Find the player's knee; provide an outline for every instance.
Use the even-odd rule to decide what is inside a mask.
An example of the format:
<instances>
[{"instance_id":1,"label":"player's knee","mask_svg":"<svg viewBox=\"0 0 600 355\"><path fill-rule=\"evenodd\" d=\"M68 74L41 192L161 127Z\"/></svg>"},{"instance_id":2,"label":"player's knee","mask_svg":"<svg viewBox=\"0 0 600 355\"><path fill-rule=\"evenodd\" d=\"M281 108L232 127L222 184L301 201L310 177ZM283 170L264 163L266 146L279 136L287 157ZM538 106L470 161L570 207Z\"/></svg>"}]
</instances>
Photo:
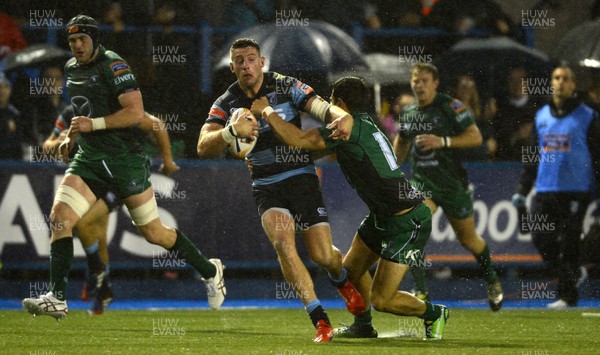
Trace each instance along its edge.
<instances>
[{"instance_id":1,"label":"player's knee","mask_svg":"<svg viewBox=\"0 0 600 355\"><path fill-rule=\"evenodd\" d=\"M374 291L373 291L371 295L371 303L374 309L380 312L387 312L389 307L389 299L388 297L384 297L381 293Z\"/></svg>"},{"instance_id":2,"label":"player's knee","mask_svg":"<svg viewBox=\"0 0 600 355\"><path fill-rule=\"evenodd\" d=\"M274 248L279 256L285 256L296 252L295 245L295 241L290 239L283 235L276 235L271 237L272 244Z\"/></svg>"},{"instance_id":3,"label":"player's knee","mask_svg":"<svg viewBox=\"0 0 600 355\"><path fill-rule=\"evenodd\" d=\"M332 257L334 256L333 251L331 248L318 248L320 249L315 249L309 250L309 256L312 261L318 265L322 267L328 266L329 264L333 262L334 258Z\"/></svg>"},{"instance_id":4,"label":"player's knee","mask_svg":"<svg viewBox=\"0 0 600 355\"><path fill-rule=\"evenodd\" d=\"M69 206L63 203L55 203L51 211L50 216L50 227L52 231L61 231L70 230L74 222L71 220L75 220L78 218Z\"/></svg>"}]
</instances>

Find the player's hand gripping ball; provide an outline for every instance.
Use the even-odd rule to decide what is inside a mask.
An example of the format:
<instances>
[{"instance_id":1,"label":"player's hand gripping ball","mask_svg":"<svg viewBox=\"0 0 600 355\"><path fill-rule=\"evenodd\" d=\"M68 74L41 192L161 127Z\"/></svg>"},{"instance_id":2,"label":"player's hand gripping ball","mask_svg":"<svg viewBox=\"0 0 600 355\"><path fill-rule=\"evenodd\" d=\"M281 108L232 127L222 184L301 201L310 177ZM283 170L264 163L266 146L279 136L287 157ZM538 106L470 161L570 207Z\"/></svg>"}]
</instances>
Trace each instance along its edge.
<instances>
[{"instance_id":1,"label":"player's hand gripping ball","mask_svg":"<svg viewBox=\"0 0 600 355\"><path fill-rule=\"evenodd\" d=\"M229 145L229 150L232 155L238 158L243 159L252 151L255 146L257 142L257 137L253 140L250 138L246 138L238 137ZM245 119L251 121L256 122L256 119L250 110L246 108L238 108L232 115L230 119L231 122L234 122L238 116L242 119Z\"/></svg>"}]
</instances>

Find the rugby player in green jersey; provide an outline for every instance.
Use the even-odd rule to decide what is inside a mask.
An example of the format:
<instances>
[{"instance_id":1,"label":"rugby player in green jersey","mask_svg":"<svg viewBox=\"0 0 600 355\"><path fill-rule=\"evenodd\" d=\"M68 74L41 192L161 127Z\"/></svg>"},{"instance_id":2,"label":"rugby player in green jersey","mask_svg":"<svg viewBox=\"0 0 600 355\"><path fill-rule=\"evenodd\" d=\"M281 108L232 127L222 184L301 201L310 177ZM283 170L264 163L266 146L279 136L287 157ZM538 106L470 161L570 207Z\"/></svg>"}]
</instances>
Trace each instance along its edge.
<instances>
[{"instance_id":1,"label":"rugby player in green jersey","mask_svg":"<svg viewBox=\"0 0 600 355\"><path fill-rule=\"evenodd\" d=\"M488 294L489 305L493 311L499 310L503 300L502 288L492 264L490 252L485 241L476 233L475 226L472 193L468 186L467 174L460 161L457 150L477 146L482 143L482 137L468 108L459 101L447 95L437 92L439 81L438 69L433 65L426 63L416 63L411 70L411 87L416 98L416 102L406 108L400 118L400 130L394 142L394 149L399 163L403 162L410 151L411 168L413 175L412 184L426 196L425 202L434 213L439 205L442 208L461 244L473 254L483 270ZM415 280L415 294L422 299L428 299L424 265L411 266L411 271Z\"/></svg>"},{"instance_id":2,"label":"rugby player in green jersey","mask_svg":"<svg viewBox=\"0 0 600 355\"><path fill-rule=\"evenodd\" d=\"M136 127L144 121L144 111L142 97L134 75L126 62L116 53L106 49L98 44L98 24L93 18L83 15L78 15L70 20L66 27L69 45L75 57L68 61L65 67L68 94L75 112L68 134L59 147L59 152L65 162L69 161L68 156L77 136L79 147L56 193L50 216L51 237L50 254L50 289L48 293L37 298L25 298L22 306L33 315L50 315L58 320L67 316L66 288L73 257L72 228L98 199L110 190L123 200L129 211L132 221L148 242L164 247L197 269L205 280L210 308L220 308L226 292L223 277L223 265L219 259L207 259L184 234L177 230L163 225L159 217L155 196L150 182L149 159L142 153L140 143L143 138Z\"/></svg>"},{"instance_id":3,"label":"rugby player in green jersey","mask_svg":"<svg viewBox=\"0 0 600 355\"><path fill-rule=\"evenodd\" d=\"M101 315L106 307L112 302L113 296L112 288L109 279L109 259L107 243L107 232L110 212L118 209L124 204L112 191L108 191L105 195L97 200L75 226L79 238L85 251L88 265L86 275L86 281L80 298L85 301L93 300L92 308L87 313L94 315ZM171 150L169 134L163 122L155 116L145 113L145 118L138 127L147 134L151 133L160 150L163 160L160 172L168 176L173 174L180 169L173 160ZM73 108L70 104L63 111L56 120L54 129L43 145L44 154L51 156L57 156L59 146L66 137L71 120L74 115Z\"/></svg>"},{"instance_id":4,"label":"rugby player in green jersey","mask_svg":"<svg viewBox=\"0 0 600 355\"><path fill-rule=\"evenodd\" d=\"M261 112L277 136L288 145L309 150L330 150L336 153L338 162L348 181L369 208L369 213L362 222L343 261L343 265L348 271L348 278L355 284L365 300L365 314L355 316L353 325L336 330L335 336L360 338L377 337L377 333L371 323L370 304L377 310L401 316L414 316L424 319L425 339L442 339L444 326L449 316L449 310L444 306L421 300L407 292L397 290L410 265L419 264L422 260L423 251L431 231L431 211L423 202L423 197L405 178L394 156L392 145L365 110L369 101L369 91L362 78L346 77L334 82L331 103L353 115L354 123L348 140L335 140L331 138L331 126L304 131L282 119L273 109L265 98L253 101L252 112ZM367 270L376 262L377 267L373 280Z\"/></svg>"}]
</instances>

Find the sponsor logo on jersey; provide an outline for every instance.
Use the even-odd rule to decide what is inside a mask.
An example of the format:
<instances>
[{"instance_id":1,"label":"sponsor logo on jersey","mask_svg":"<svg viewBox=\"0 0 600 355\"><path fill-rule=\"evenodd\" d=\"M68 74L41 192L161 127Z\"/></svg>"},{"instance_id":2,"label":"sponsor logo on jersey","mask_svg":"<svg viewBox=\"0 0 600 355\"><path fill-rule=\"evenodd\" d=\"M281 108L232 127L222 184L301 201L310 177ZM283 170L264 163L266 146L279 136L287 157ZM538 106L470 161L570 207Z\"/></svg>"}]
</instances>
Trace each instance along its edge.
<instances>
[{"instance_id":1,"label":"sponsor logo on jersey","mask_svg":"<svg viewBox=\"0 0 600 355\"><path fill-rule=\"evenodd\" d=\"M114 78L114 84L117 85L118 85L124 82L136 80L134 75L130 73L131 74L125 74Z\"/></svg>"},{"instance_id":2,"label":"sponsor logo on jersey","mask_svg":"<svg viewBox=\"0 0 600 355\"><path fill-rule=\"evenodd\" d=\"M571 143L572 137L568 134L554 133L551 133L543 135L542 140L542 151L546 153L551 152L571 152Z\"/></svg>"},{"instance_id":3,"label":"sponsor logo on jersey","mask_svg":"<svg viewBox=\"0 0 600 355\"><path fill-rule=\"evenodd\" d=\"M303 83L299 81L298 82L296 85L302 92L307 95L311 93L313 91L312 87L308 86L308 85Z\"/></svg>"},{"instance_id":4,"label":"sponsor logo on jersey","mask_svg":"<svg viewBox=\"0 0 600 355\"><path fill-rule=\"evenodd\" d=\"M220 108L216 106L212 106L209 112L209 117L217 117L223 120L226 120L226 112L224 111Z\"/></svg>"},{"instance_id":5,"label":"sponsor logo on jersey","mask_svg":"<svg viewBox=\"0 0 600 355\"><path fill-rule=\"evenodd\" d=\"M81 116L92 117L93 112L93 108L91 103L87 97L83 96L75 96L71 98L71 103L73 107L75 116Z\"/></svg>"},{"instance_id":6,"label":"sponsor logo on jersey","mask_svg":"<svg viewBox=\"0 0 600 355\"><path fill-rule=\"evenodd\" d=\"M449 103L450 107L458 114L462 112L467 110L467 107L460 101L455 99Z\"/></svg>"},{"instance_id":7,"label":"sponsor logo on jersey","mask_svg":"<svg viewBox=\"0 0 600 355\"><path fill-rule=\"evenodd\" d=\"M114 76L117 76L126 72L130 70L129 66L124 62L120 61L116 62L113 62L110 66L114 74Z\"/></svg>"}]
</instances>

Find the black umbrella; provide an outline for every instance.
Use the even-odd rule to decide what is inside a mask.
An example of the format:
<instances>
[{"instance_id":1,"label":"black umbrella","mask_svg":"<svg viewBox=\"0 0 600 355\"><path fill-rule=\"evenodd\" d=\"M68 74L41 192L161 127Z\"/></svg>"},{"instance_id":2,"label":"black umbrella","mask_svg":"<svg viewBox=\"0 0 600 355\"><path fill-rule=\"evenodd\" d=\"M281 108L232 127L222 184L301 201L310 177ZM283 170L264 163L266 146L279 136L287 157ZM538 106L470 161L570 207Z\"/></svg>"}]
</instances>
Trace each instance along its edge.
<instances>
[{"instance_id":1,"label":"black umbrella","mask_svg":"<svg viewBox=\"0 0 600 355\"><path fill-rule=\"evenodd\" d=\"M527 47L507 37L492 37L482 39L474 38L460 41L443 54L436 62L440 72L441 87L444 87L460 74L471 74L479 85L481 95L485 97L503 95L506 87L506 83L510 69L522 66L527 72L528 77L537 78L549 78L552 67L548 56L542 52Z\"/></svg>"},{"instance_id":2,"label":"black umbrella","mask_svg":"<svg viewBox=\"0 0 600 355\"><path fill-rule=\"evenodd\" d=\"M340 73L362 73L367 72L369 68L358 46L352 38L340 29L330 24L324 22L311 20L307 26L277 26L277 22L255 26L240 33L234 37L238 38L249 37L255 39L261 46L261 52L266 58L264 70L281 72L283 74L295 76L311 85L326 84L330 81L330 76ZM217 56L218 60L215 70L221 72L228 70L230 61L229 52L230 42Z\"/></svg>"},{"instance_id":3,"label":"black umbrella","mask_svg":"<svg viewBox=\"0 0 600 355\"><path fill-rule=\"evenodd\" d=\"M6 63L4 70L9 71L25 67L37 66L50 63L55 61L63 63L72 54L68 51L66 51L57 47L45 44L36 44L19 51L11 53L7 56Z\"/></svg>"},{"instance_id":4,"label":"black umbrella","mask_svg":"<svg viewBox=\"0 0 600 355\"><path fill-rule=\"evenodd\" d=\"M578 66L592 68L600 68L600 18L599 20L591 21L584 23L574 28L563 37L554 48L552 52L552 58L557 60L566 62L572 66Z\"/></svg>"}]
</instances>

